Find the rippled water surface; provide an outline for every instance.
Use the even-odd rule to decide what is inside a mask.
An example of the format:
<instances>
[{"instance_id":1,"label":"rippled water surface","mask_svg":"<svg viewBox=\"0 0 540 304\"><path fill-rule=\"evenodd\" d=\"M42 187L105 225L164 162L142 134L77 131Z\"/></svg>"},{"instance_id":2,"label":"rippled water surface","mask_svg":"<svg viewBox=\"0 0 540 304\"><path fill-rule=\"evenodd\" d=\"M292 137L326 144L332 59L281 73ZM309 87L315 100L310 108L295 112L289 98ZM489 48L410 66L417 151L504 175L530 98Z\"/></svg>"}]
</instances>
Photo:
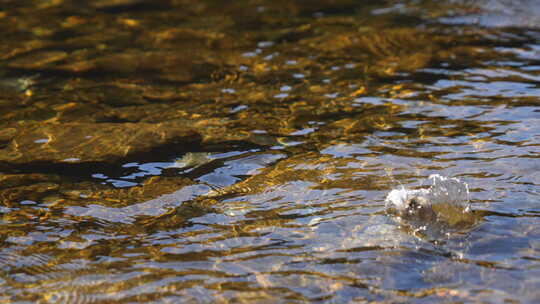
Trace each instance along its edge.
<instances>
[{"instance_id":1,"label":"rippled water surface","mask_svg":"<svg viewBox=\"0 0 540 304\"><path fill-rule=\"evenodd\" d=\"M348 302L423 303L442 302L491 303L540 303L540 3L525 0L445 1L221 1L159 0L29 1L2 0L0 14L0 303L257 303ZM464 208L430 207L423 216L416 216L417 201L404 213L390 211L385 200L392 189L457 197ZM442 180L459 180L458 193L446 188L429 188L431 174Z\"/></svg>"}]
</instances>

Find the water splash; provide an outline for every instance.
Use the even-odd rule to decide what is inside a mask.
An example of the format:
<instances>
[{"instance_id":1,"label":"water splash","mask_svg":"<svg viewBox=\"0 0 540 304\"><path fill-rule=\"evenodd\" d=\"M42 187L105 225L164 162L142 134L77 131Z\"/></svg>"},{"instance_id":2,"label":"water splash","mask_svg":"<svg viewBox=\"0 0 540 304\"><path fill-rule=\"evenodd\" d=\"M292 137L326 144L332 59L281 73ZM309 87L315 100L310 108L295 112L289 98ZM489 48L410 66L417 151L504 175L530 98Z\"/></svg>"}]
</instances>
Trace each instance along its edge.
<instances>
[{"instance_id":1,"label":"water splash","mask_svg":"<svg viewBox=\"0 0 540 304\"><path fill-rule=\"evenodd\" d=\"M463 182L456 178L449 178L436 174L432 174L428 180L431 181L431 186L427 189L408 189L403 186L399 189L394 189L386 196L386 205L387 209L394 209L398 211L404 211L410 208L411 202L417 199L426 204L426 203L432 206L442 204L452 205L453 206L463 208L467 213L470 209L469 200L469 192L467 183Z\"/></svg>"},{"instance_id":2,"label":"water splash","mask_svg":"<svg viewBox=\"0 0 540 304\"><path fill-rule=\"evenodd\" d=\"M401 188L392 190L386 197L386 209L391 214L397 215L397 221L411 227L415 232L422 231L435 239L444 234L449 236L452 231L465 231L472 228L482 220L471 210L469 200L469 191L467 183L463 182L456 178L450 178L435 174L428 178L431 184L429 188L415 189L408 189L402 186Z\"/></svg>"}]
</instances>

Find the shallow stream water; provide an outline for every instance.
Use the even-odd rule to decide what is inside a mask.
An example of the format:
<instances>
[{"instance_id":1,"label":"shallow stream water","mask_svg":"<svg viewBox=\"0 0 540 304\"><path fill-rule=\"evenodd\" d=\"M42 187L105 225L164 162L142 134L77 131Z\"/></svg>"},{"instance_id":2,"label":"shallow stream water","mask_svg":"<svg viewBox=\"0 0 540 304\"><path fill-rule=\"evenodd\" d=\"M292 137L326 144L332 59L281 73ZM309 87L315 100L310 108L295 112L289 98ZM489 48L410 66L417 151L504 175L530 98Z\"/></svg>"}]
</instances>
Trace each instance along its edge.
<instances>
[{"instance_id":1,"label":"shallow stream water","mask_svg":"<svg viewBox=\"0 0 540 304\"><path fill-rule=\"evenodd\" d=\"M67 0L33 1L3 0L0 7L0 264L0 302L13 303L413 303L454 302L477 303L540 303L540 3L525 0L445 1L283 1L97 0L84 2ZM409 219L389 210L386 199L391 190L408 189L414 193L427 193L431 176L460 181L468 192L462 209L434 208L440 216Z\"/></svg>"}]
</instances>

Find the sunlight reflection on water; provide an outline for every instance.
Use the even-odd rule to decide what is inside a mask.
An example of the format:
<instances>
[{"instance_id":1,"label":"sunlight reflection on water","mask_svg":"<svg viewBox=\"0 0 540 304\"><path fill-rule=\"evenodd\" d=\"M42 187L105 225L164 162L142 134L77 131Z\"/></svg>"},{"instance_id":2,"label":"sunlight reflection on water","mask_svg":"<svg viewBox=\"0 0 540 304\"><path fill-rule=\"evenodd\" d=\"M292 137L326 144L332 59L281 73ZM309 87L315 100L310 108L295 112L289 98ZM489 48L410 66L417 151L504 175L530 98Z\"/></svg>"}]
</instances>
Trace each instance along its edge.
<instances>
[{"instance_id":1,"label":"sunlight reflection on water","mask_svg":"<svg viewBox=\"0 0 540 304\"><path fill-rule=\"evenodd\" d=\"M98 1L79 6L68 0L34 6L22 2L0 14L4 46L0 51L0 226L3 243L0 249L0 302L160 303L195 302L239 303L368 302L416 303L448 301L463 302L535 302L539 299L540 223L539 155L540 128L537 55L540 48L540 36L536 22L538 5L529 1L485 0L476 5L466 1L371 3L323 1L307 4L292 2L254 6L246 1L225 4L209 1ZM427 212L416 218L420 206Z\"/></svg>"}]
</instances>

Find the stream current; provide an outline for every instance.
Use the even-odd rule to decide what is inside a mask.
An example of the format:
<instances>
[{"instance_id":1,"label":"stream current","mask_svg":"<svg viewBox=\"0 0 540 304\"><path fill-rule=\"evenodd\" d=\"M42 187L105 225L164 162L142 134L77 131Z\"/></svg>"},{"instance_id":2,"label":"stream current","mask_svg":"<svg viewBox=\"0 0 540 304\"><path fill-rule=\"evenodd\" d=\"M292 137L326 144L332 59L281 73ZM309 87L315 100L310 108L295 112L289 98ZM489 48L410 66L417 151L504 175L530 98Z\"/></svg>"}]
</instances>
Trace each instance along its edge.
<instances>
[{"instance_id":1,"label":"stream current","mask_svg":"<svg viewBox=\"0 0 540 304\"><path fill-rule=\"evenodd\" d=\"M536 303L540 302L540 8L536 1L348 1L214 1L164 0L36 1L4 0L0 12L0 193L0 303L423 303L446 302L473 303Z\"/></svg>"}]
</instances>

